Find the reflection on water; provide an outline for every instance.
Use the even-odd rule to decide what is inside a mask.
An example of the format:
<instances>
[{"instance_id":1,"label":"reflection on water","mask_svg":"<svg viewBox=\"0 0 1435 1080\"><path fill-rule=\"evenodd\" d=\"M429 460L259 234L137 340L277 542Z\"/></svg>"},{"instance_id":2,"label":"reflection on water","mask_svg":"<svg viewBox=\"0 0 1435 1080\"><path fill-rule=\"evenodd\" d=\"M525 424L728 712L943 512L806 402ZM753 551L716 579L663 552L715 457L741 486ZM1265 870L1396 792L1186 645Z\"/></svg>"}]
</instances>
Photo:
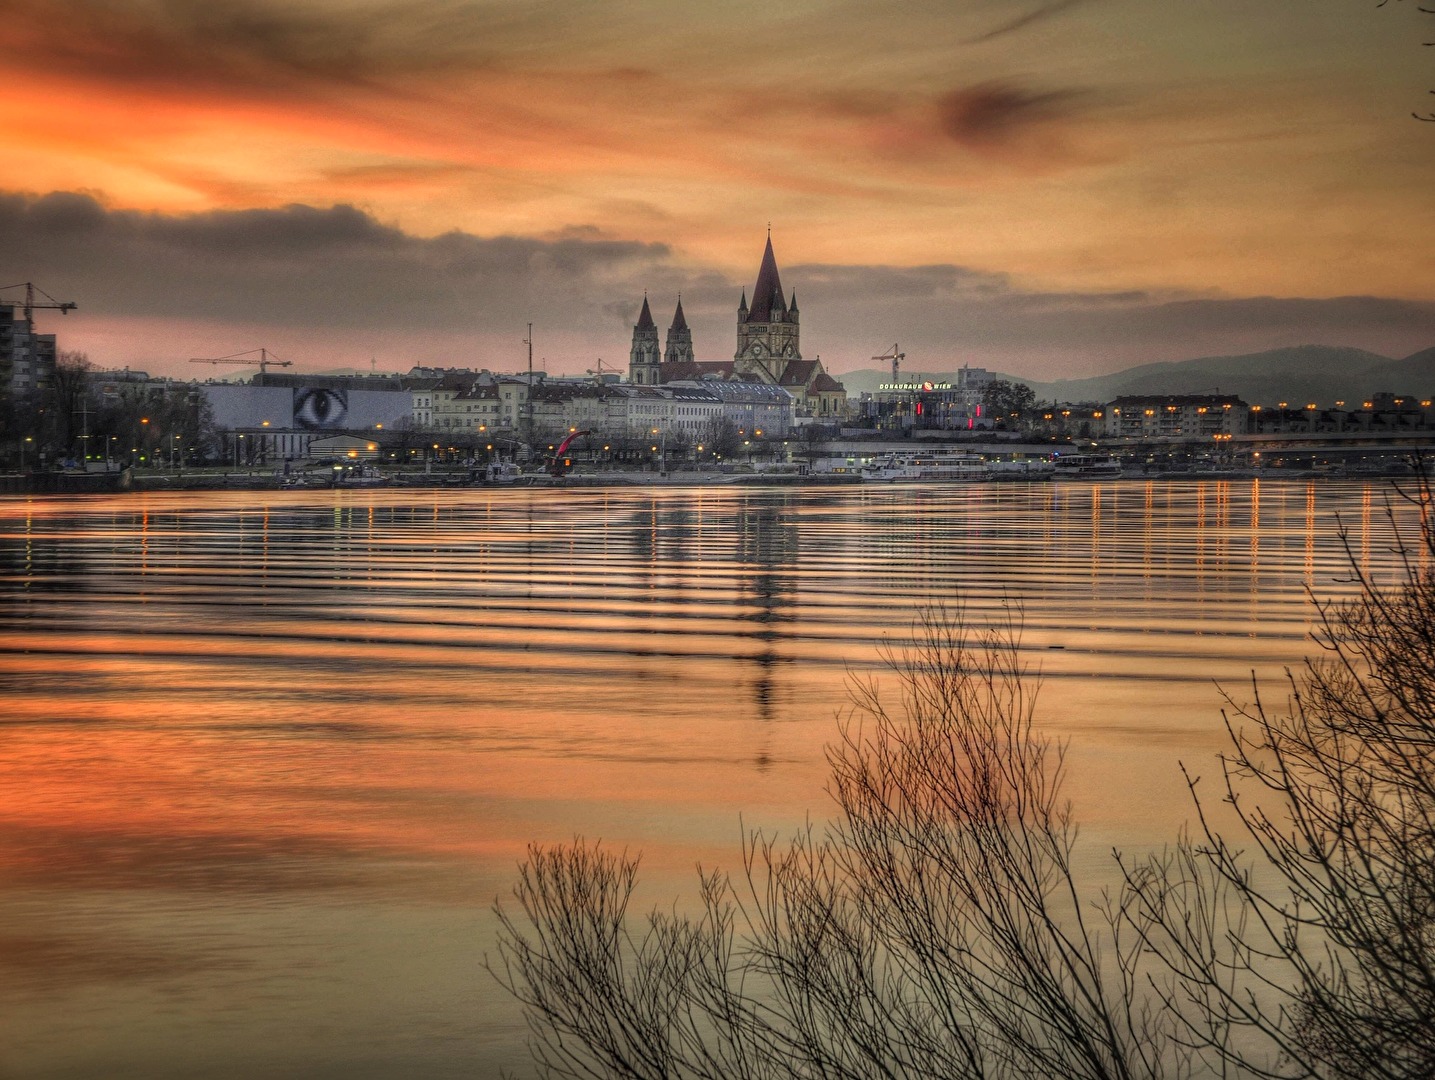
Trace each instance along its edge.
<instances>
[{"instance_id":1,"label":"reflection on water","mask_svg":"<svg viewBox=\"0 0 1435 1080\"><path fill-rule=\"evenodd\" d=\"M693 862L733 864L739 821L783 827L827 813L822 752L849 673L871 669L881 636L904 634L919 604L960 597L976 616L1020 603L1049 729L1072 740L1071 794L1098 843L1160 843L1186 815L1175 761L1207 762L1220 744L1217 681L1239 688L1253 667L1268 675L1303 655L1307 584L1324 596L1345 590L1338 513L1362 569L1390 570L1382 490L1354 485L1210 481L904 489L251 493L0 500L0 1076L486 1076L522 1057L519 1020L478 964L494 933L488 903L508 888L525 844L586 834L642 849L656 899L688 885Z\"/></svg>"}]
</instances>

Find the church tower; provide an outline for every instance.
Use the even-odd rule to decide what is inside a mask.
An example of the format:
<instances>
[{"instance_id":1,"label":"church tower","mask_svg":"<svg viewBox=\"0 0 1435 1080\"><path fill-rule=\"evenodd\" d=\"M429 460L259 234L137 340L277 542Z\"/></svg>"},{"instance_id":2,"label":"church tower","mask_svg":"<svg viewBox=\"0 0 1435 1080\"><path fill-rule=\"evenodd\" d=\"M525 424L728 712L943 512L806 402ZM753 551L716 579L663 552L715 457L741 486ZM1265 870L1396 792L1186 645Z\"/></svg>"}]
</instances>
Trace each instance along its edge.
<instances>
[{"instance_id":1,"label":"church tower","mask_svg":"<svg viewBox=\"0 0 1435 1080\"><path fill-rule=\"evenodd\" d=\"M799 325L795 294L790 305L784 298L778 269L769 234L749 309L745 293L738 311L736 363L744 373L769 383L777 383L789 361L802 359L799 349Z\"/></svg>"},{"instance_id":2,"label":"church tower","mask_svg":"<svg viewBox=\"0 0 1435 1080\"><path fill-rule=\"evenodd\" d=\"M686 322L680 294L673 321L667 332L666 345L663 357L664 364L679 363L691 363L695 360L691 331Z\"/></svg>"},{"instance_id":3,"label":"church tower","mask_svg":"<svg viewBox=\"0 0 1435 1080\"><path fill-rule=\"evenodd\" d=\"M639 319L634 328L630 359L629 382L636 385L656 385L659 380L659 365L660 359L658 330L651 314L648 301L645 295Z\"/></svg>"}]
</instances>

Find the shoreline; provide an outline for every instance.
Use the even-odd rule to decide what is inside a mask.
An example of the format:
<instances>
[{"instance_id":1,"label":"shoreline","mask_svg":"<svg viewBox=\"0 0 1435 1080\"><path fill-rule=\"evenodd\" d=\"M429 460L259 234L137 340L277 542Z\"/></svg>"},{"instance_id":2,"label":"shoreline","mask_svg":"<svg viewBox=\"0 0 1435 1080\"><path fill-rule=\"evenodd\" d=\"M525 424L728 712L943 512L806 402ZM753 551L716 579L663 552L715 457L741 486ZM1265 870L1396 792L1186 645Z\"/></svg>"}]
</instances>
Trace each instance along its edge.
<instances>
[{"instance_id":1,"label":"shoreline","mask_svg":"<svg viewBox=\"0 0 1435 1080\"><path fill-rule=\"evenodd\" d=\"M300 482L265 472L188 473L60 472L0 475L0 496L108 494L122 492L205 491L425 490L585 489L650 487L727 486L832 487L867 486L879 489L920 489L951 486L1152 481L1328 480L1353 481L1409 478L1411 471L1398 469L1351 472L1323 470L1270 468L1257 470L1130 471L1116 477L1087 475L991 478L961 481L865 481L858 474L675 472L612 472L572 474L558 478L542 474L524 476L511 483L493 484L470 480L466 474L398 474L361 481Z\"/></svg>"}]
</instances>

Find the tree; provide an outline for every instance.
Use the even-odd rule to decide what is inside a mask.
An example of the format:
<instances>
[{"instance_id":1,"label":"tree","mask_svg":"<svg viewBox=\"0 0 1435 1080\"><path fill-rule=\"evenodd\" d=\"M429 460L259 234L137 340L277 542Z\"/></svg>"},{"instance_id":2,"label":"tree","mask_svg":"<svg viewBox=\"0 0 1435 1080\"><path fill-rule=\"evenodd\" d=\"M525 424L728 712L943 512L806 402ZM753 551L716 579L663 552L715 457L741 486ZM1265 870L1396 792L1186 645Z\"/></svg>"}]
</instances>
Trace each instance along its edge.
<instances>
[{"instance_id":1,"label":"tree","mask_svg":"<svg viewBox=\"0 0 1435 1080\"><path fill-rule=\"evenodd\" d=\"M36 395L33 422L38 437L61 458L73 453L83 454L87 448L80 445L87 426L87 412L93 418L94 407L91 401L93 386L93 367L84 352L64 351L57 356L53 372L47 384Z\"/></svg>"},{"instance_id":2,"label":"tree","mask_svg":"<svg viewBox=\"0 0 1435 1080\"><path fill-rule=\"evenodd\" d=\"M1198 829L1166 856L1127 866L1128 904L1147 943L1176 979L1163 1004L1186 1025L1182 1035L1218 1062L1252 1076L1435 1077L1435 533L1431 487L1423 472L1409 498L1420 506L1419 537L1402 537L1390 512L1404 572L1388 586L1368 577L1346 544L1359 593L1346 603L1316 603L1319 653L1291 676L1287 709L1271 711L1257 693L1251 706L1234 707L1227 721L1233 749L1223 761L1222 787L1250 856L1219 833L1193 779L1189 781L1199 813Z\"/></svg>"},{"instance_id":3,"label":"tree","mask_svg":"<svg viewBox=\"0 0 1435 1080\"><path fill-rule=\"evenodd\" d=\"M737 425L729 418L722 416L712 416L703 425L697 442L703 446L706 453L718 458L730 458L736 451L742 442Z\"/></svg>"},{"instance_id":4,"label":"tree","mask_svg":"<svg viewBox=\"0 0 1435 1080\"><path fill-rule=\"evenodd\" d=\"M1227 714L1232 749L1223 762L1223 794L1249 853L1231 845L1191 777L1198 825L1167 853L1135 860L1116 854L1126 882L1115 898L1093 906L1071 870L1076 826L1061 793L1063 748L1042 737L1033 723L1036 685L1019 660L1019 624L971 631L957 612L929 611L911 648L886 656L900 688L900 708L890 712L876 682L853 683L853 707L829 756L839 817L821 833L811 827L784 845L755 832L747 839L739 884L718 872L701 875L702 912L693 918L653 911L639 929L628 915L639 862L589 844L531 849L515 892L523 922L500 906L500 956L490 969L526 1007L536 1061L544 1075L650 1077L1083 1077L1430 1078L1435 1068L1435 497L1424 473L1407 496L1420 510L1419 537L1402 537L1390 510L1403 572L1390 584L1367 577L1352 553L1356 598L1336 603L1314 601L1320 652L1290 678L1289 708L1269 711L1260 698Z\"/></svg>"},{"instance_id":5,"label":"tree","mask_svg":"<svg viewBox=\"0 0 1435 1080\"><path fill-rule=\"evenodd\" d=\"M983 405L989 415L999 420L1009 418L1020 420L1035 410L1036 404L1035 392L1027 384L1005 380L993 380L983 388Z\"/></svg>"},{"instance_id":6,"label":"tree","mask_svg":"<svg viewBox=\"0 0 1435 1080\"><path fill-rule=\"evenodd\" d=\"M1183 1051L1172 1042L1170 1018L1142 1007L1135 936L1121 919L1093 918L1074 879L1071 858L1077 835L1062 787L1063 749L1038 733L1032 721L1037 687L1020 660L1016 622L973 632L956 613L939 609L923 617L913 646L885 656L900 688L900 707L891 711L877 682L853 682L853 708L829 757L839 817L822 833L811 827L785 844L756 832L747 837L740 885L718 872L701 875L702 913L693 918L654 911L639 928L628 916L639 860L589 844L531 849L514 892L523 921L500 905L500 954L490 969L527 1009L535 1059L543 1075L649 1077L1154 1077L1183 1074Z\"/></svg>"}]
</instances>

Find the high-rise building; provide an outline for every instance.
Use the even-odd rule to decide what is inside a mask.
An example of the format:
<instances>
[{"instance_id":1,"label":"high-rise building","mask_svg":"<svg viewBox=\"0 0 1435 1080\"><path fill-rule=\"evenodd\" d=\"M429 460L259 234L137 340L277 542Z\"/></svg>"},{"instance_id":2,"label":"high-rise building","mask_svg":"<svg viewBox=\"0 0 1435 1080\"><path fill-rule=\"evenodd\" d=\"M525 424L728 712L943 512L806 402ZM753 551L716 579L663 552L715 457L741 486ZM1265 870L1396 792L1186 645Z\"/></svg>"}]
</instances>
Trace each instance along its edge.
<instances>
[{"instance_id":1,"label":"high-rise building","mask_svg":"<svg viewBox=\"0 0 1435 1080\"><path fill-rule=\"evenodd\" d=\"M0 390L4 391L12 402L17 402L48 386L53 379L57 354L56 335L34 333L32 324L11 305L0 305Z\"/></svg>"}]
</instances>

